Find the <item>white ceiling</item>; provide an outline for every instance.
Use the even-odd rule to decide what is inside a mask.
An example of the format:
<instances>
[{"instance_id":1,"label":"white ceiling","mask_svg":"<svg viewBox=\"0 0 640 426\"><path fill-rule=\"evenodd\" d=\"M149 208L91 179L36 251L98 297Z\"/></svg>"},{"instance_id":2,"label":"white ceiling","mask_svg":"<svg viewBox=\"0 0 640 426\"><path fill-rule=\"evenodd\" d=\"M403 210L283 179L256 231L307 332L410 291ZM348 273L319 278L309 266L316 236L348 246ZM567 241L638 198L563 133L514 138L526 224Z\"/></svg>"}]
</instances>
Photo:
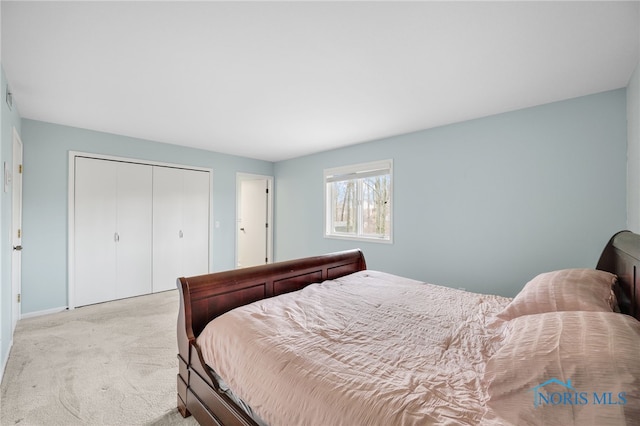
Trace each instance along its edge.
<instances>
[{"instance_id":1,"label":"white ceiling","mask_svg":"<svg viewBox=\"0 0 640 426\"><path fill-rule=\"evenodd\" d=\"M54 2L2 1L2 62L21 117L273 161L277 161L352 144L626 86L638 60L640 15L637 2L193 2L189 1L103 2Z\"/></svg>"}]
</instances>

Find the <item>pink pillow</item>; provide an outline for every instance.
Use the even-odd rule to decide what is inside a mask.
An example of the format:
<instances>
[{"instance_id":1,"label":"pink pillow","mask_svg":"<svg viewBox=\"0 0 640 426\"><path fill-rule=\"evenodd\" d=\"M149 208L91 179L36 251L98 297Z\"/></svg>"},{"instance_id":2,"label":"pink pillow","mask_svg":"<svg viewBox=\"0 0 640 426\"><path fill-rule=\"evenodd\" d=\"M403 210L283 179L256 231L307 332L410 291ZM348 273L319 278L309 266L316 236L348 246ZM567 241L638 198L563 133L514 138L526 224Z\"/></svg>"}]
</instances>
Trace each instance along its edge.
<instances>
[{"instance_id":1,"label":"pink pillow","mask_svg":"<svg viewBox=\"0 0 640 426\"><path fill-rule=\"evenodd\" d=\"M562 311L598 311L609 312L613 311L616 303L614 294L612 289L617 279L615 275L608 272L592 269L566 269L540 274L527 283L517 296L497 316L502 319L509 320L522 316L547 312Z\"/></svg>"},{"instance_id":2,"label":"pink pillow","mask_svg":"<svg viewBox=\"0 0 640 426\"><path fill-rule=\"evenodd\" d=\"M640 339L640 322L630 316L612 312L565 311L523 316L506 323L504 344L487 362L483 383L488 392L487 404L490 409L484 419L499 423L505 420L511 424L542 425L599 425L636 424L640 418L640 363L637 358Z\"/></svg>"}]
</instances>

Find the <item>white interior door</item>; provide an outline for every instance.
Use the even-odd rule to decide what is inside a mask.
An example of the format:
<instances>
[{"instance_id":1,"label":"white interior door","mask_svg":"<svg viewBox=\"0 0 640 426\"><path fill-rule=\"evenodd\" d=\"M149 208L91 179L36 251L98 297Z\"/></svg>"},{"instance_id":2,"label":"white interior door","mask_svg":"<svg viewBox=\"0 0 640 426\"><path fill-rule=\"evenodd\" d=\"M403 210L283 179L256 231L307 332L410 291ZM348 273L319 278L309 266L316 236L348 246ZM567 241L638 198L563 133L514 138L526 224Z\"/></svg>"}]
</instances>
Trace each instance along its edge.
<instances>
[{"instance_id":1,"label":"white interior door","mask_svg":"<svg viewBox=\"0 0 640 426\"><path fill-rule=\"evenodd\" d=\"M118 298L128 297L151 293L152 289L152 166L140 164L117 162L117 236L116 249L117 279L115 283Z\"/></svg>"},{"instance_id":2,"label":"white interior door","mask_svg":"<svg viewBox=\"0 0 640 426\"><path fill-rule=\"evenodd\" d=\"M182 276L189 276L205 274L209 272L209 233L210 179L209 173L205 171L183 170L182 223L182 244L183 250L182 254L183 264Z\"/></svg>"},{"instance_id":3,"label":"white interior door","mask_svg":"<svg viewBox=\"0 0 640 426\"><path fill-rule=\"evenodd\" d=\"M14 330L18 320L20 319L21 287L21 264L22 242L22 167L23 146L22 142L15 128L13 131L13 151L12 184L12 245L13 249L12 256L12 331Z\"/></svg>"},{"instance_id":4,"label":"white interior door","mask_svg":"<svg viewBox=\"0 0 640 426\"><path fill-rule=\"evenodd\" d=\"M75 166L75 305L79 306L116 299L116 245L118 237L117 230L117 195L116 162L80 157L76 157Z\"/></svg>"},{"instance_id":5,"label":"white interior door","mask_svg":"<svg viewBox=\"0 0 640 426\"><path fill-rule=\"evenodd\" d=\"M209 272L210 173L206 171L201 171L158 166L154 168L153 185L153 292L175 289L178 277L205 274Z\"/></svg>"},{"instance_id":6,"label":"white interior door","mask_svg":"<svg viewBox=\"0 0 640 426\"><path fill-rule=\"evenodd\" d=\"M182 216L182 191L183 187L182 170L168 167L154 167L153 172L153 292L168 290L176 288L176 279L181 276L182 266L182 240L181 236Z\"/></svg>"},{"instance_id":7,"label":"white interior door","mask_svg":"<svg viewBox=\"0 0 640 426\"><path fill-rule=\"evenodd\" d=\"M268 226L268 179L242 179L240 182L239 197L238 230L237 266L238 268L260 265L268 262L267 244Z\"/></svg>"}]
</instances>

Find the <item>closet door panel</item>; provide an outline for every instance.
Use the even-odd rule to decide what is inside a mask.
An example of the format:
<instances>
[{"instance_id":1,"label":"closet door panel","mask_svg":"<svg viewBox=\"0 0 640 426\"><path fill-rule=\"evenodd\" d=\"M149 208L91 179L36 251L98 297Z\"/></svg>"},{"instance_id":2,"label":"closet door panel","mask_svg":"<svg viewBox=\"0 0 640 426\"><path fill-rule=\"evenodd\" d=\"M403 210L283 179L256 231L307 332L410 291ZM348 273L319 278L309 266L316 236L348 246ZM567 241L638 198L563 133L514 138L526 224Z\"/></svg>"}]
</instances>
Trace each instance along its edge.
<instances>
[{"instance_id":1,"label":"closet door panel","mask_svg":"<svg viewBox=\"0 0 640 426\"><path fill-rule=\"evenodd\" d=\"M154 166L153 171L153 292L175 289L177 280L182 275L182 240L181 236L182 214L182 195L183 185L182 170L166 167Z\"/></svg>"},{"instance_id":2,"label":"closet door panel","mask_svg":"<svg viewBox=\"0 0 640 426\"><path fill-rule=\"evenodd\" d=\"M118 163L117 182L117 231L118 235L117 250L117 279L116 284L118 297L122 298L151 293L152 289L152 166L140 164L126 163Z\"/></svg>"},{"instance_id":3,"label":"closet door panel","mask_svg":"<svg viewBox=\"0 0 640 426\"><path fill-rule=\"evenodd\" d=\"M204 171L183 170L184 179L182 209L183 223L182 227L183 233L183 276L189 276L209 273L209 234L210 180L209 173Z\"/></svg>"},{"instance_id":4,"label":"closet door panel","mask_svg":"<svg viewBox=\"0 0 640 426\"><path fill-rule=\"evenodd\" d=\"M116 279L116 200L117 196L116 181L116 162L77 157L75 163L75 305L80 306L115 299L117 294L115 285Z\"/></svg>"}]
</instances>

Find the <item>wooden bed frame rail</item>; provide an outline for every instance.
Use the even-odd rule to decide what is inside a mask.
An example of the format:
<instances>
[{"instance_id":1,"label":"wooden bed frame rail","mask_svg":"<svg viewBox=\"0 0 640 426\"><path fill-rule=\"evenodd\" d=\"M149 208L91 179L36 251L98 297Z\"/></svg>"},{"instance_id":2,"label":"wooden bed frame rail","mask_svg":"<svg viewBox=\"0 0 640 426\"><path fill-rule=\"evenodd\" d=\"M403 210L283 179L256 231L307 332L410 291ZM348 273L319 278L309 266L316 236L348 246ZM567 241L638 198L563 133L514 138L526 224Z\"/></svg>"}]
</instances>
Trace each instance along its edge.
<instances>
[{"instance_id":1,"label":"wooden bed frame rail","mask_svg":"<svg viewBox=\"0 0 640 426\"><path fill-rule=\"evenodd\" d=\"M201 425L256 425L256 423L221 390L217 381L205 364L199 347L196 342L196 338L211 320L234 308L259 300L301 289L307 285L333 279L366 269L366 264L363 253L357 249L336 253L204 275L178 279L178 287L181 301L179 309L177 331L179 370L177 380L177 407L184 418L192 414Z\"/></svg>"}]
</instances>

